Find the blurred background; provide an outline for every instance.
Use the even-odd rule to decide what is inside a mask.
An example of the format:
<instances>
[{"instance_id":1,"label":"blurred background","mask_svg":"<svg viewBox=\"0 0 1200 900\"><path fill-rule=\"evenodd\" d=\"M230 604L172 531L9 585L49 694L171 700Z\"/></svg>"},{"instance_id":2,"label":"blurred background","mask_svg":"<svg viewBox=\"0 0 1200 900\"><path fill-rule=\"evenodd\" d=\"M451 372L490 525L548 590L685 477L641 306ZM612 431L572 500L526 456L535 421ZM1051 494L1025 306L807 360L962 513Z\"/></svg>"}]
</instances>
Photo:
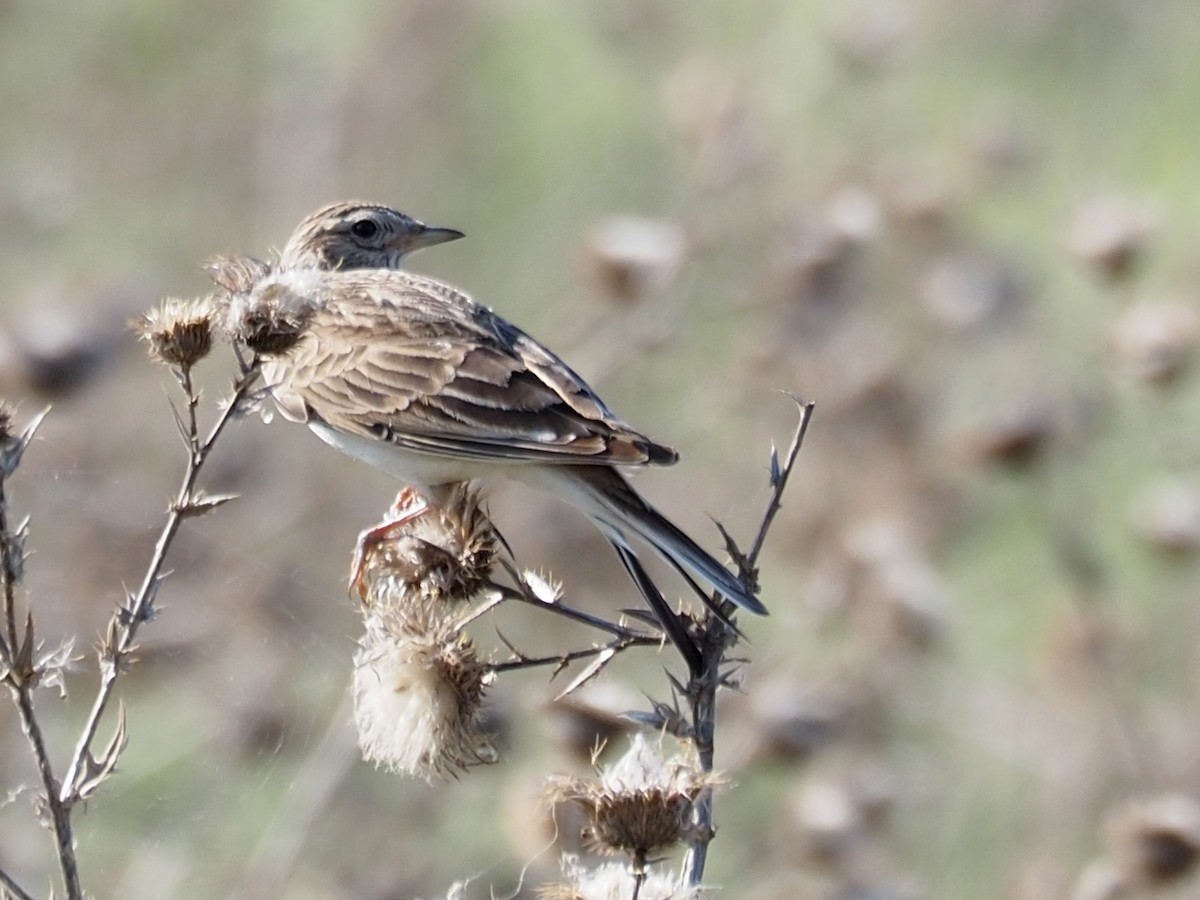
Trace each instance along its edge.
<instances>
[{"instance_id":1,"label":"blurred background","mask_svg":"<svg viewBox=\"0 0 1200 900\"><path fill-rule=\"evenodd\" d=\"M765 555L762 593L773 617L747 622L745 695L726 697L717 742L732 787L720 797L708 880L735 898L1088 898L1198 895L1190 874L1200 843L1200 568L1200 388L1193 358L1200 328L1199 17L1191 0L762 0L340 3L0 2L0 391L26 417L54 405L10 490L19 515L32 515L27 591L45 641L75 634L83 660L64 703L44 691L41 709L61 768L95 687L93 642L125 589L137 585L185 461L168 406L174 387L125 325L162 296L208 292L199 261L218 251L268 256L311 209L348 197L384 202L469 237L416 258L414 268L457 283L558 350L632 423L682 451L680 465L638 478L644 493L713 550L721 546L710 515L748 544L766 503L769 447L788 441L796 412L783 390L817 402L816 418ZM141 663L123 683L131 740L118 774L78 817L83 884L97 897L436 897L461 878L524 897L557 872L558 848L537 790L548 772L586 771L595 731L615 728L609 715L663 695L671 654L630 654L575 704L550 703L561 684L540 671L503 679L491 695L504 761L435 787L378 772L358 760L346 697L359 622L344 585L354 538L388 506L396 486L285 423L246 419L222 439L205 486L243 499L183 529L157 619L141 631ZM634 602L618 564L578 513L502 485L492 493L492 513L526 565L551 569L580 606L612 610ZM49 836L31 823L33 767L11 707L0 713L1 866L38 891L54 874ZM519 613L504 628L529 653L587 644L594 636ZM225 392L235 367L223 350L201 367L209 401Z\"/></svg>"}]
</instances>

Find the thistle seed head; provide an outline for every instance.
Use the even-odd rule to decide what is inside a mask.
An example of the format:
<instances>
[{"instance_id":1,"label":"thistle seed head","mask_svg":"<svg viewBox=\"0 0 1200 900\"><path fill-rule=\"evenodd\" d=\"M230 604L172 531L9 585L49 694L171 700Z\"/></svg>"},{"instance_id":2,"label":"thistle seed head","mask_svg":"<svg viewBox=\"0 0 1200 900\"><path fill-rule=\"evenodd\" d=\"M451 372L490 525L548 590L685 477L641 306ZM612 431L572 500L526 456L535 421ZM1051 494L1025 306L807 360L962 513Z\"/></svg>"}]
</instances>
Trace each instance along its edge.
<instances>
[{"instance_id":1,"label":"thistle seed head","mask_svg":"<svg viewBox=\"0 0 1200 900\"><path fill-rule=\"evenodd\" d=\"M1128 883L1147 888L1162 888L1180 884L1194 875L1200 862L1200 803L1191 797L1181 794L1171 794L1131 805L1116 815L1109 824L1108 836L1113 858Z\"/></svg>"},{"instance_id":2,"label":"thistle seed head","mask_svg":"<svg viewBox=\"0 0 1200 900\"><path fill-rule=\"evenodd\" d=\"M271 274L271 267L269 263L247 256L214 256L204 262L203 267L213 282L231 296L250 293L256 284Z\"/></svg>"},{"instance_id":3,"label":"thistle seed head","mask_svg":"<svg viewBox=\"0 0 1200 900\"><path fill-rule=\"evenodd\" d=\"M211 351L216 307L212 297L196 299L167 298L133 323L141 338L148 343L151 356L165 364L187 370Z\"/></svg>"},{"instance_id":4,"label":"thistle seed head","mask_svg":"<svg viewBox=\"0 0 1200 900\"><path fill-rule=\"evenodd\" d=\"M681 755L669 759L664 756L661 740L649 741L643 733L632 737L629 751L612 766L599 768L599 782L567 776L552 780L547 791L551 802L573 801L581 807L588 822L585 838L591 848L600 852L629 854L635 859L643 859L691 836L693 805L703 791L719 782L716 777L700 770L695 760Z\"/></svg>"},{"instance_id":5,"label":"thistle seed head","mask_svg":"<svg viewBox=\"0 0 1200 900\"><path fill-rule=\"evenodd\" d=\"M498 547L497 535L481 503L480 494L460 484L443 504L431 507L412 489L402 492L384 524L363 534L358 548L360 597L369 605L390 607L399 611L442 607L443 614L453 612L445 604L471 600L488 583Z\"/></svg>"},{"instance_id":6,"label":"thistle seed head","mask_svg":"<svg viewBox=\"0 0 1200 900\"><path fill-rule=\"evenodd\" d=\"M317 299L305 274L282 272L273 275L269 274L253 284L250 290L233 294L229 300L226 328L232 340L261 355L278 356L290 351L302 338L316 309ZM245 274L240 272L222 272L221 276L239 287L244 286Z\"/></svg>"},{"instance_id":7,"label":"thistle seed head","mask_svg":"<svg viewBox=\"0 0 1200 900\"><path fill-rule=\"evenodd\" d=\"M353 683L354 715L362 756L391 771L418 776L429 781L475 765L497 761L497 754L491 737L482 730L484 693L491 680L491 669L479 660L471 640L442 619L402 617L387 609L368 615L366 633L355 656Z\"/></svg>"}]
</instances>

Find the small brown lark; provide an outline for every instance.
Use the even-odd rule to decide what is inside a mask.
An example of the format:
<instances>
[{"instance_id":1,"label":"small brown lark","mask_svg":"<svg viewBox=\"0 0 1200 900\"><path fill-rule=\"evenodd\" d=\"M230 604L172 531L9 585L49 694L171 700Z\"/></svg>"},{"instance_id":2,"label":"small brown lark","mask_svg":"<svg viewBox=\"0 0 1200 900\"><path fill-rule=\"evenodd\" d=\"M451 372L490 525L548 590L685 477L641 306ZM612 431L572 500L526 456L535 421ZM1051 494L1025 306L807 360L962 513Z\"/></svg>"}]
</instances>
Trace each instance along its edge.
<instances>
[{"instance_id":1,"label":"small brown lark","mask_svg":"<svg viewBox=\"0 0 1200 900\"><path fill-rule=\"evenodd\" d=\"M263 374L284 417L307 424L325 442L412 485L431 504L438 504L450 486L499 474L548 491L581 509L622 552L632 555L631 534L643 539L683 574L691 573L742 608L759 614L767 611L751 589L635 493L620 470L625 467L672 464L679 458L672 448L654 442L617 417L579 375L546 347L449 284L399 269L407 253L463 236L455 230L431 227L385 206L350 201L323 208L301 222L275 265L252 292L285 295L310 316L299 344L268 363Z\"/></svg>"}]
</instances>

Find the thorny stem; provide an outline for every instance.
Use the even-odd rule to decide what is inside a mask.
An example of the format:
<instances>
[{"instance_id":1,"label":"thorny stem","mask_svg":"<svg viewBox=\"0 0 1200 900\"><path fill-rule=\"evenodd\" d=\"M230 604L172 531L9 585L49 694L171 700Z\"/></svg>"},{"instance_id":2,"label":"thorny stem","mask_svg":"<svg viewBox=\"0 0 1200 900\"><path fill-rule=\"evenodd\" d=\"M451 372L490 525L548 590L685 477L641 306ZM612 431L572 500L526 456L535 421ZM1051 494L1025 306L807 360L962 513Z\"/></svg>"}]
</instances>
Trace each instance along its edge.
<instances>
[{"instance_id":1,"label":"thorny stem","mask_svg":"<svg viewBox=\"0 0 1200 900\"><path fill-rule=\"evenodd\" d=\"M736 641L737 636L729 626L710 610L697 629L697 646L700 652L701 665L699 671L693 670L687 693L691 714L691 738L697 751L701 772L712 773L715 751L716 698L718 688L725 682L722 670L726 652ZM807 430L815 404L798 400L799 419L782 467L773 451L771 474L772 492L754 543L743 564L743 577L752 576L774 518L782 506L782 498ZM708 847L714 834L712 791L707 787L696 800L693 817L695 837L691 839L684 863L684 871L690 886L698 886L703 879ZM732 616L733 607L727 600L722 608ZM714 603L720 602L720 597L714 597Z\"/></svg>"},{"instance_id":2,"label":"thorny stem","mask_svg":"<svg viewBox=\"0 0 1200 900\"><path fill-rule=\"evenodd\" d=\"M3 542L3 565L5 628L4 640L0 640L0 661L7 669L13 665L13 657L19 646L16 623L14 587L14 578L10 577L13 571L8 564L11 542L8 537L7 520L7 504L3 492L4 487L3 480L0 480L0 538Z\"/></svg>"},{"instance_id":3,"label":"thorny stem","mask_svg":"<svg viewBox=\"0 0 1200 900\"><path fill-rule=\"evenodd\" d=\"M620 639L627 639L632 643L662 643L662 636L639 631L561 603L548 603L530 595L522 590L515 590L502 584L491 582L487 587L502 595L503 599L523 602L531 605L607 632ZM509 570L515 579L520 583L519 575L513 570Z\"/></svg>"},{"instance_id":4,"label":"thorny stem","mask_svg":"<svg viewBox=\"0 0 1200 900\"><path fill-rule=\"evenodd\" d=\"M180 372L180 381L187 396L188 416L186 423L189 458L187 470L154 549L153 555L138 593L114 614L101 657L101 681L90 712L82 730L60 793L60 800L68 805L78 799L78 783L91 752L100 720L111 697L115 683L124 666L123 658L131 651L140 624L152 617L154 601L163 579L162 568L169 548L194 499L196 481L213 445L239 408L260 375L260 363L255 359L244 366L229 401L204 441L200 442L196 414L198 398L188 371Z\"/></svg>"},{"instance_id":5,"label":"thorny stem","mask_svg":"<svg viewBox=\"0 0 1200 900\"><path fill-rule=\"evenodd\" d=\"M748 566L753 570L765 542L767 535L776 515L782 507L782 498L809 425L815 404L811 402L802 402L793 396L799 407L799 419L783 465L778 470L778 475L772 470L772 483L773 489L770 501L754 543L747 557ZM774 453L771 460L775 462Z\"/></svg>"},{"instance_id":6,"label":"thorny stem","mask_svg":"<svg viewBox=\"0 0 1200 900\"><path fill-rule=\"evenodd\" d=\"M4 664L7 670L5 679L11 690L23 730L30 744L42 783L66 894L69 900L77 900L82 897L68 807L58 797L59 790L43 734L36 716L32 693L37 681L31 666L30 654L34 652L31 620L23 637L18 635L15 590L22 568L23 541L10 530L5 475L0 473L0 578L3 582L3 601L5 617ZM23 898L28 897L7 874L0 872L0 881L7 890ZM27 442L32 436L32 429L21 439Z\"/></svg>"},{"instance_id":7,"label":"thorny stem","mask_svg":"<svg viewBox=\"0 0 1200 900\"><path fill-rule=\"evenodd\" d=\"M629 637L615 640L603 645L559 654L536 657L532 657L519 654L506 661L492 664L489 668L495 673L551 665L556 665L561 669L573 662L582 659L594 657L608 652L617 653L634 646L659 646L662 642L660 638L647 635L634 635Z\"/></svg>"},{"instance_id":8,"label":"thorny stem","mask_svg":"<svg viewBox=\"0 0 1200 900\"><path fill-rule=\"evenodd\" d=\"M32 896L22 889L19 884L0 867L0 888L17 900L35 900ZM0 897L7 896L0 892Z\"/></svg>"},{"instance_id":9,"label":"thorny stem","mask_svg":"<svg viewBox=\"0 0 1200 900\"><path fill-rule=\"evenodd\" d=\"M71 900L82 900L82 892L74 850L74 841L70 818L69 805L61 800L58 794L58 785L54 777L49 754L37 720L30 687L24 684L12 688L24 732L30 742L45 792L46 802L55 838L56 847L66 895Z\"/></svg>"}]
</instances>

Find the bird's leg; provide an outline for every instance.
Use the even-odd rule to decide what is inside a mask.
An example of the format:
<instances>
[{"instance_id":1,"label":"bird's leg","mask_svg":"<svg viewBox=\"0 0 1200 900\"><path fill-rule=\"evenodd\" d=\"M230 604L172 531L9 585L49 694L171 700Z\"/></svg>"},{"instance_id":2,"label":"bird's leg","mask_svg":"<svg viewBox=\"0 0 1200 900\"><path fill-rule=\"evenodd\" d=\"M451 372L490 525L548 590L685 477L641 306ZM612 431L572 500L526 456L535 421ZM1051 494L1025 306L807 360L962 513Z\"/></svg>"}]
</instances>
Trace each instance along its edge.
<instances>
[{"instance_id":1,"label":"bird's leg","mask_svg":"<svg viewBox=\"0 0 1200 900\"><path fill-rule=\"evenodd\" d=\"M431 508L430 504L422 494L413 487L409 486L402 489L380 523L359 533L351 568L350 590L365 603L367 594L367 587L365 580L367 556L372 548L396 536L399 529L425 513Z\"/></svg>"}]
</instances>

